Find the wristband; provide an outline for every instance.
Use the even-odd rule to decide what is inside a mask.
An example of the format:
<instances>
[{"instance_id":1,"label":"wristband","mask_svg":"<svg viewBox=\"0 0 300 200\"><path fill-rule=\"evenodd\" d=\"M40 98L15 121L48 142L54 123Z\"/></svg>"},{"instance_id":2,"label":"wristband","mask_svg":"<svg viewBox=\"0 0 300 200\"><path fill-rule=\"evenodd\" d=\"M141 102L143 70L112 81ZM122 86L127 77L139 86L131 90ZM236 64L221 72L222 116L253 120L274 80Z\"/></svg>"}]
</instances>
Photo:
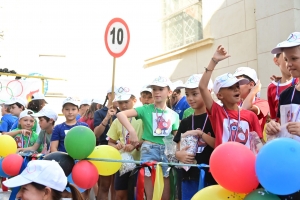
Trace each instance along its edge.
<instances>
[{"instance_id":1,"label":"wristband","mask_svg":"<svg viewBox=\"0 0 300 200\"><path fill-rule=\"evenodd\" d=\"M218 61L213 58L211 60L216 64L218 64Z\"/></svg>"},{"instance_id":2,"label":"wristband","mask_svg":"<svg viewBox=\"0 0 300 200\"><path fill-rule=\"evenodd\" d=\"M108 125L104 125L102 121L101 125L105 127Z\"/></svg>"}]
</instances>

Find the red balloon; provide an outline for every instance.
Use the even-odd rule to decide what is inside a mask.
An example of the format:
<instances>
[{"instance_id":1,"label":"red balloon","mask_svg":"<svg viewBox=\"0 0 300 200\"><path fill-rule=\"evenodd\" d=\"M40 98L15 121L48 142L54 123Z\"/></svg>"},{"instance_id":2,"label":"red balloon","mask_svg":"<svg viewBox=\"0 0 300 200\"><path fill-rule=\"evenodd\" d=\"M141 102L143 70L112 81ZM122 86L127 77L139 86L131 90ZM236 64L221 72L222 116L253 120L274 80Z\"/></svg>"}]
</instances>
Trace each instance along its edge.
<instances>
[{"instance_id":1,"label":"red balloon","mask_svg":"<svg viewBox=\"0 0 300 200\"><path fill-rule=\"evenodd\" d=\"M13 176L15 176L19 174L23 163L23 157L17 154L10 154L3 159L2 166L3 171L8 175Z\"/></svg>"},{"instance_id":2,"label":"red balloon","mask_svg":"<svg viewBox=\"0 0 300 200\"><path fill-rule=\"evenodd\" d=\"M245 146L237 142L228 142L222 144L215 149L211 155L210 160L210 169L213 176L218 183L220 185L226 189L238 193L248 193L256 189L259 183L258 179L255 172L255 162L256 158L252 151Z\"/></svg>"},{"instance_id":3,"label":"red balloon","mask_svg":"<svg viewBox=\"0 0 300 200\"><path fill-rule=\"evenodd\" d=\"M93 187L97 182L99 177L97 169L93 164L86 160L82 160L75 164L75 165L72 170L72 178L75 184L79 187L85 189L89 189Z\"/></svg>"}]
</instances>

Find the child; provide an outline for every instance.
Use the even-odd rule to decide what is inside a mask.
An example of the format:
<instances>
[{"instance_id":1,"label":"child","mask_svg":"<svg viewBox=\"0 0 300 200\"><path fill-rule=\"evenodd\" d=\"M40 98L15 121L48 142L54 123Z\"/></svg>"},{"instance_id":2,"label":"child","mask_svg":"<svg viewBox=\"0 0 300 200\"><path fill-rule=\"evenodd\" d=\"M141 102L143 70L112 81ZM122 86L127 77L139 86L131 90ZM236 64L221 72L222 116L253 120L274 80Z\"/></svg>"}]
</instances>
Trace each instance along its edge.
<instances>
[{"instance_id":1,"label":"child","mask_svg":"<svg viewBox=\"0 0 300 200\"><path fill-rule=\"evenodd\" d=\"M109 138L108 144L114 147L118 150L122 150L126 152L130 152L134 159L135 160L140 161L140 152L136 150L134 146L129 143L129 134L127 130L121 124L117 118L113 122L107 134ZM119 170L115 175L114 187L116 191L116 200L123 200L127 199L128 182L130 177L131 171L124 174L120 176ZM134 104L136 103L136 99L132 92L128 89L127 91L123 90L122 92L117 95L114 101L117 101L119 106L120 111L124 111L126 110L133 109ZM128 119L136 131L138 135L140 142L142 138L141 138L143 130L143 125L140 119L137 120L133 117Z\"/></svg>"},{"instance_id":2,"label":"child","mask_svg":"<svg viewBox=\"0 0 300 200\"><path fill-rule=\"evenodd\" d=\"M66 152L66 150L64 144L64 140L67 133L70 129L76 126L84 126L88 127L87 123L81 122L77 122L76 117L79 111L77 101L71 97L67 97L63 102L62 108L62 112L66 119L66 121L62 123L55 126L53 130L51 140L50 147L50 151L52 152L59 151Z\"/></svg>"},{"instance_id":3,"label":"child","mask_svg":"<svg viewBox=\"0 0 300 200\"><path fill-rule=\"evenodd\" d=\"M244 109L254 112L257 116L263 132L264 128L267 118L267 116L269 112L269 108L268 101L260 98L256 97L257 93L260 91L261 85L257 77L256 71L254 69L247 67L239 67L233 75L239 79L243 78L248 79L249 83L240 86L241 98L240 106Z\"/></svg>"},{"instance_id":4,"label":"child","mask_svg":"<svg viewBox=\"0 0 300 200\"><path fill-rule=\"evenodd\" d=\"M5 101L5 105L9 105L10 107L10 112L12 115L17 117L18 119L20 114L23 110L27 109L26 108L27 102L25 99L18 97L13 97L13 98L6 102ZM14 129L18 128L18 121L20 120L16 120L12 126L11 127L10 131Z\"/></svg>"},{"instance_id":5,"label":"child","mask_svg":"<svg viewBox=\"0 0 300 200\"><path fill-rule=\"evenodd\" d=\"M94 113L98 110L97 108L98 104L94 102L92 102L92 103L86 111L81 117L78 121L80 122L84 122L88 124L89 128L93 131L94 131Z\"/></svg>"},{"instance_id":6,"label":"child","mask_svg":"<svg viewBox=\"0 0 300 200\"><path fill-rule=\"evenodd\" d=\"M266 129L266 134L273 135L279 133L281 130L281 128L294 136L299 139L300 134L299 104L300 106L300 86L299 84L293 85L285 90L280 94L278 111L277 116L280 120L276 122L272 120L267 124ZM280 43L270 52L273 54L277 54L282 53L288 70L291 74L293 78L300 78L300 32L294 32L289 35L287 40ZM300 191L291 195L285 196L280 196L281 199L300 199ZM288 114L293 117L288 121Z\"/></svg>"},{"instance_id":7,"label":"child","mask_svg":"<svg viewBox=\"0 0 300 200\"><path fill-rule=\"evenodd\" d=\"M248 79L238 79L231 74L227 73L219 76L215 79L213 89L218 99L222 102L223 106L221 106L214 101L210 93L207 89L208 83L214 69L218 62L225 59L229 57L226 50L220 45L217 49L203 75L199 84L200 91L208 113L215 135L215 147L223 143L230 141L235 141L245 145L250 149L249 132L255 131L261 139L262 137L262 131L258 121L258 119L254 113L248 110L240 109L238 105L240 101L240 85L249 83Z\"/></svg>"},{"instance_id":8,"label":"child","mask_svg":"<svg viewBox=\"0 0 300 200\"><path fill-rule=\"evenodd\" d=\"M91 101L87 99L83 99L80 103L79 108L79 112L76 117L76 120L79 120L81 116L83 116L86 111L87 111L91 104Z\"/></svg>"},{"instance_id":9,"label":"child","mask_svg":"<svg viewBox=\"0 0 300 200\"><path fill-rule=\"evenodd\" d=\"M56 121L58 117L57 113L47 106L45 106L37 113L31 115L31 116L40 118L39 119L39 126L41 127L41 131L40 132L37 140L33 146L25 148L19 148L18 151L24 151L29 150L36 151L41 148L42 150L41 154L48 154L50 151L50 144L52 133L54 127L55 121Z\"/></svg>"},{"instance_id":10,"label":"child","mask_svg":"<svg viewBox=\"0 0 300 200\"><path fill-rule=\"evenodd\" d=\"M37 92L39 93L34 93L32 97L32 99L28 104L28 109L29 109L33 110L34 112L38 112L47 104L47 100L46 102L44 94ZM29 107L30 105L30 108Z\"/></svg>"},{"instance_id":11,"label":"child","mask_svg":"<svg viewBox=\"0 0 300 200\"><path fill-rule=\"evenodd\" d=\"M272 120L278 121L277 114L278 110L279 98L280 94L286 89L295 84L296 80L297 79L294 79L289 71L286 66L285 59L284 61L283 53L279 52L281 53L274 54L274 58L273 59L274 63L278 66L281 72L282 77L278 80L273 80L269 85L267 90L267 94L270 112L270 116Z\"/></svg>"},{"instance_id":12,"label":"child","mask_svg":"<svg viewBox=\"0 0 300 200\"><path fill-rule=\"evenodd\" d=\"M140 94L140 99L139 99L140 101L143 105L148 104L152 104L154 101L152 95L152 89L150 88L148 88L145 86L141 89Z\"/></svg>"},{"instance_id":13,"label":"child","mask_svg":"<svg viewBox=\"0 0 300 200\"><path fill-rule=\"evenodd\" d=\"M182 121L184 111L190 107L188 103L187 104L186 96L182 95L181 90L178 88L177 88L173 91L171 105L173 110L178 113L180 121L181 119Z\"/></svg>"},{"instance_id":14,"label":"child","mask_svg":"<svg viewBox=\"0 0 300 200\"><path fill-rule=\"evenodd\" d=\"M10 110L10 106L8 105L2 104L1 110L2 116L0 123L0 133L2 133L4 134L10 131L12 126L18 118L15 116L11 115Z\"/></svg>"},{"instance_id":15,"label":"child","mask_svg":"<svg viewBox=\"0 0 300 200\"><path fill-rule=\"evenodd\" d=\"M32 132L32 128L34 124L34 118L31 116L34 112L31 110L27 110L22 111L19 116L19 121L18 123L20 127L15 129L10 132L7 133L7 135L13 136L17 144L17 148L25 148L33 146L36 142L38 138L38 136L33 130ZM38 152L41 152L42 149L40 148L39 147Z\"/></svg>"},{"instance_id":16,"label":"child","mask_svg":"<svg viewBox=\"0 0 300 200\"><path fill-rule=\"evenodd\" d=\"M154 98L154 104L145 105L141 107L120 112L117 116L122 125L127 129L130 134L129 139L130 143L134 146L138 146L139 142L138 136L134 128L128 120L128 118L135 117L142 120L144 127L144 131L142 137L144 141L141 148L141 161L145 162L146 161L168 162L166 155L164 153L165 146L163 141L163 137L171 137L171 134L175 134L178 128L179 122L179 118L178 114L167 107L166 104L167 99L172 93L170 86L173 86L169 79L165 77L159 76L147 87L152 87L152 94ZM164 177L164 189L162 197L163 200L169 200L170 191L169 174L167 166L162 166ZM153 192L153 188L150 171L147 167L145 170L145 191L147 199L152 199Z\"/></svg>"},{"instance_id":17,"label":"child","mask_svg":"<svg viewBox=\"0 0 300 200\"><path fill-rule=\"evenodd\" d=\"M185 86L185 91L187 100L189 104L195 111L193 115L186 118L181 121L178 131L174 139L174 141L178 143L177 147L176 158L180 161L184 163L193 163L195 158L198 164L209 164L210 155L213 151L215 144L214 133L210 121L206 112L206 109L198 87L202 74L194 74L186 81ZM198 190L199 182L199 168L191 167L188 171L182 170L182 200L190 200ZM187 135L199 135L198 150L196 156L188 154L186 150L190 147L186 147L185 149L180 150L180 142L181 138ZM205 178L205 181L207 185L217 184L216 183L211 174L207 170ZM211 89L213 84L210 79L208 87Z\"/></svg>"},{"instance_id":18,"label":"child","mask_svg":"<svg viewBox=\"0 0 300 200\"><path fill-rule=\"evenodd\" d=\"M106 99L104 103L104 107L102 109L98 110L94 113L94 132L97 139L97 145L107 145L108 143L107 137L107 133L110 127L110 123L116 118L115 114L119 111L117 108L118 105L117 102L112 102L113 98L112 92L110 88L107 92L107 94ZM113 176L103 176L99 175L98 185L99 189L98 190L97 199L101 200L103 199L107 199L109 195L109 191L111 187L111 192L112 196L111 199L115 199L114 194L115 196L114 188L112 183L113 181ZM120 88L115 87L114 90L116 93ZM105 104L108 99L108 104L106 107Z\"/></svg>"}]
</instances>

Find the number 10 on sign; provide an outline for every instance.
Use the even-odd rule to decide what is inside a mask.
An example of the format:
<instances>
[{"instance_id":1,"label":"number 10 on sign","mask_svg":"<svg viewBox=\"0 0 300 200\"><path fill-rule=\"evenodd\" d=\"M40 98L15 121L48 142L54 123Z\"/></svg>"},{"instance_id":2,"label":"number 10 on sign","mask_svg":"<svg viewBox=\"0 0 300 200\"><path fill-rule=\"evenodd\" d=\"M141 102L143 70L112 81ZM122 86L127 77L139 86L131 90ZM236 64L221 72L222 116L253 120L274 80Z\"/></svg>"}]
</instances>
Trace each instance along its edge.
<instances>
[{"instance_id":1,"label":"number 10 on sign","mask_svg":"<svg viewBox=\"0 0 300 200\"><path fill-rule=\"evenodd\" d=\"M130 35L128 27L125 21L120 18L113 18L108 24L106 28L105 35L105 44L109 54L115 58L120 57L125 53L128 47L130 39Z\"/></svg>"}]
</instances>

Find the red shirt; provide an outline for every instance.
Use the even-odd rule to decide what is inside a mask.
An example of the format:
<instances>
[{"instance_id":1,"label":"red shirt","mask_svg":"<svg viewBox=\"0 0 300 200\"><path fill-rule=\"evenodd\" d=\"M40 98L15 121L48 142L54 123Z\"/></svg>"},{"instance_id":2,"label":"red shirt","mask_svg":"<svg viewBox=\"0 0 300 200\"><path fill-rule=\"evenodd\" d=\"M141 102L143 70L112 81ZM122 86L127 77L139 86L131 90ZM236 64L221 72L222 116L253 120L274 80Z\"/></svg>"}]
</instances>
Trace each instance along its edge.
<instances>
[{"instance_id":1,"label":"red shirt","mask_svg":"<svg viewBox=\"0 0 300 200\"><path fill-rule=\"evenodd\" d=\"M89 127L93 132L94 130L94 118L91 118L81 117L78 121L87 123Z\"/></svg>"},{"instance_id":2,"label":"red shirt","mask_svg":"<svg viewBox=\"0 0 300 200\"><path fill-rule=\"evenodd\" d=\"M255 98L255 102L254 100L253 105L257 106L260 110L259 116L258 114L257 116L259 120L259 123L261 127L263 133L264 128L267 118L267 116L269 112L269 106L268 101L263 99L257 98Z\"/></svg>"},{"instance_id":3,"label":"red shirt","mask_svg":"<svg viewBox=\"0 0 300 200\"><path fill-rule=\"evenodd\" d=\"M241 143L245 145L250 149L249 132L255 131L261 139L262 137L262 131L257 117L252 111L240 109L240 121L237 129L238 119L238 111L232 110L228 110L224 111L223 107L218 104L214 102L211 109L210 113L208 112L209 116L215 135L215 147L223 143L230 141L235 141ZM227 117L226 111L227 112L230 119L230 126Z\"/></svg>"},{"instance_id":4,"label":"red shirt","mask_svg":"<svg viewBox=\"0 0 300 200\"><path fill-rule=\"evenodd\" d=\"M270 111L270 115L271 119L276 120L277 118L278 107L279 101L279 95L287 88L293 85L292 80L289 81L285 83L280 83L278 84L277 82L273 81L269 84L267 91L267 95L269 106ZM294 84L298 83L298 79L296 78L294 82Z\"/></svg>"}]
</instances>

